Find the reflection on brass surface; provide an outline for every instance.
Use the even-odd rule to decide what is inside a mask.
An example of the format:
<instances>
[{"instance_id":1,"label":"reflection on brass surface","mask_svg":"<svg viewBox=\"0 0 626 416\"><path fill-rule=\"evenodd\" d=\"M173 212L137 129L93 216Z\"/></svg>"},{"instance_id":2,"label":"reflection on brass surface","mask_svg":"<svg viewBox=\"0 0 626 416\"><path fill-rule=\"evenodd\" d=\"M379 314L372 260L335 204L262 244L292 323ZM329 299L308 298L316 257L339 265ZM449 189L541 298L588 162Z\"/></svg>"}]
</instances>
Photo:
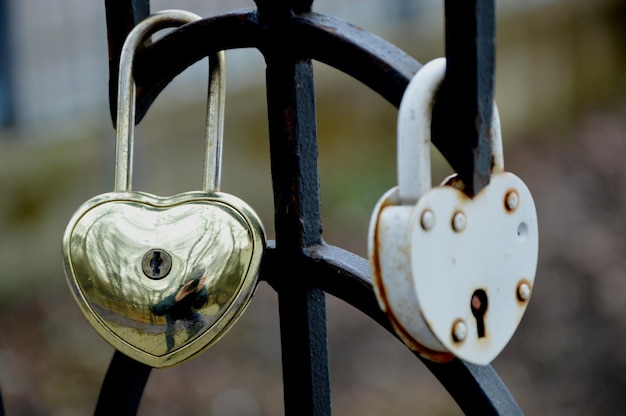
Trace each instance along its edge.
<instances>
[{"instance_id":1,"label":"reflection on brass surface","mask_svg":"<svg viewBox=\"0 0 626 416\"><path fill-rule=\"evenodd\" d=\"M88 201L75 213L65 231L63 245L66 275L74 296L85 316L99 333L118 350L136 360L155 367L175 365L196 354L216 341L231 326L246 307L254 291L265 241L261 222L251 208L238 198L219 192L225 80L223 76L224 51L217 52L210 61L203 191L185 193L167 198L131 191L132 151L135 101L135 87L132 75L134 52L149 35L167 27L175 27L200 19L198 15L180 10L168 10L155 13L136 25L128 35L121 52L119 72L114 192L95 197Z\"/></svg>"},{"instance_id":2,"label":"reflection on brass surface","mask_svg":"<svg viewBox=\"0 0 626 416\"><path fill-rule=\"evenodd\" d=\"M242 312L254 291L264 243L264 236L260 221L244 202L230 195L219 193L191 192L167 198L137 192L103 194L85 203L76 213L68 225L64 238L65 267L69 283L82 311L102 336L115 347L133 358L156 367L173 365L195 354L218 339ZM164 278L149 278L144 271L144 256L157 248L171 257L170 271Z\"/></svg>"}]
</instances>

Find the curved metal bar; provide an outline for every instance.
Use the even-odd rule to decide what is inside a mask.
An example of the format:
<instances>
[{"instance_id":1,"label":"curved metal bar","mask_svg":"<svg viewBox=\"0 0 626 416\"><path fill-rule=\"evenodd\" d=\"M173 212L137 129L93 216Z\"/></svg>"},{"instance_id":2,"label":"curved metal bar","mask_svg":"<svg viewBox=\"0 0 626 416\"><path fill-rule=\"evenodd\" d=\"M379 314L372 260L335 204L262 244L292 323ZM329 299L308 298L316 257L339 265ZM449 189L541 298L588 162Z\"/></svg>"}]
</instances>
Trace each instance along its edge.
<instances>
[{"instance_id":1,"label":"curved metal bar","mask_svg":"<svg viewBox=\"0 0 626 416\"><path fill-rule=\"evenodd\" d=\"M307 13L311 11L313 0L254 0L255 3L260 14L266 17L267 19L275 22L281 19L289 19L294 13L297 14Z\"/></svg>"},{"instance_id":2,"label":"curved metal bar","mask_svg":"<svg viewBox=\"0 0 626 416\"><path fill-rule=\"evenodd\" d=\"M113 99L109 101L112 120L115 120L116 112L119 63L122 49L125 39L135 25L150 15L150 0L104 0L106 18L107 34L107 40L109 56L109 97Z\"/></svg>"},{"instance_id":3,"label":"curved metal bar","mask_svg":"<svg viewBox=\"0 0 626 416\"><path fill-rule=\"evenodd\" d=\"M338 18L311 12L293 16L278 25L266 24L255 10L230 13L204 19L179 29L148 47L139 57L135 75L138 86L137 123L141 119L155 98L178 73L203 57L221 50L240 48L255 48L265 54L270 50L297 58L317 60L337 69L360 81L397 107L408 83L420 66L416 60L394 45L375 35ZM433 111L432 141L445 157L463 182L469 195L474 195L488 183L492 165L489 135L494 85L495 24L493 0L474 0L466 5L457 6L455 2L446 2L446 55L449 65ZM296 48L280 44L282 39L297 39ZM206 38L208 42L196 42Z\"/></svg>"},{"instance_id":4,"label":"curved metal bar","mask_svg":"<svg viewBox=\"0 0 626 416\"><path fill-rule=\"evenodd\" d=\"M375 35L339 19L315 13L293 17L282 29L280 39L297 39L297 48L281 46L281 52L294 58L313 59L333 67L360 81L379 94L393 105L398 106L405 88L412 77L421 66L416 60L394 45ZM255 48L263 53L276 48L276 33L259 21L257 11L234 12L208 18L180 27L152 44L138 55L135 67L135 80L138 85L136 122L139 122L155 98L172 79L190 65L207 56L221 50L244 48ZM198 39L208 39L200 43Z\"/></svg>"},{"instance_id":5,"label":"curved metal bar","mask_svg":"<svg viewBox=\"0 0 626 416\"><path fill-rule=\"evenodd\" d=\"M96 416L107 416L111 415L130 416L136 415L138 410L143 393L151 371L151 367L138 362L126 356L118 351L116 351L112 359L104 379L94 414Z\"/></svg>"},{"instance_id":6,"label":"curved metal bar","mask_svg":"<svg viewBox=\"0 0 626 416\"><path fill-rule=\"evenodd\" d=\"M346 250L323 243L306 249L298 262L299 270L303 271L303 278L310 287L316 288L334 296L356 308L384 328L395 337L399 339L385 314L379 307L375 296L370 274L370 267L368 261ZM466 414L495 415L522 415L523 413L515 400L494 369L490 366L477 366L455 359L446 363L436 363L423 358L416 353L415 354L442 384L448 391L459 406ZM278 291L284 283L281 278L281 265L276 260L275 250L271 242L265 254L261 278Z\"/></svg>"}]
</instances>

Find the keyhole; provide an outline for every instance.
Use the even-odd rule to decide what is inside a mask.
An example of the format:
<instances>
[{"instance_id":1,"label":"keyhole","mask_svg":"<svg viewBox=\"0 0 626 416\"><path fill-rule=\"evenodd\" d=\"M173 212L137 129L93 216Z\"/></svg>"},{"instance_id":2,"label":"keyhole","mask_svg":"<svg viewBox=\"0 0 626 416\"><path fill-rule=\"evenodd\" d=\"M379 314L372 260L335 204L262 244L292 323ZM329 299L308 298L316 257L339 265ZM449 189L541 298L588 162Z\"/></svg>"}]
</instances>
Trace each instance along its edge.
<instances>
[{"instance_id":1,"label":"keyhole","mask_svg":"<svg viewBox=\"0 0 626 416\"><path fill-rule=\"evenodd\" d=\"M152 272L154 277L159 277L159 276L161 272L161 267L163 263L163 261L161 258L161 252L159 251L154 251L152 257L150 261L150 265L152 269Z\"/></svg>"},{"instance_id":2,"label":"keyhole","mask_svg":"<svg viewBox=\"0 0 626 416\"><path fill-rule=\"evenodd\" d=\"M143 256L142 263L142 269L144 273L148 278L157 280L166 277L170 272L172 265L172 260L170 255L165 251L161 249L151 249Z\"/></svg>"},{"instance_id":3,"label":"keyhole","mask_svg":"<svg viewBox=\"0 0 626 416\"><path fill-rule=\"evenodd\" d=\"M486 292L482 289L477 289L473 294L471 300L471 309L472 313L476 320L477 330L478 337L481 338L485 337L485 326L484 319L488 306L488 300Z\"/></svg>"}]
</instances>

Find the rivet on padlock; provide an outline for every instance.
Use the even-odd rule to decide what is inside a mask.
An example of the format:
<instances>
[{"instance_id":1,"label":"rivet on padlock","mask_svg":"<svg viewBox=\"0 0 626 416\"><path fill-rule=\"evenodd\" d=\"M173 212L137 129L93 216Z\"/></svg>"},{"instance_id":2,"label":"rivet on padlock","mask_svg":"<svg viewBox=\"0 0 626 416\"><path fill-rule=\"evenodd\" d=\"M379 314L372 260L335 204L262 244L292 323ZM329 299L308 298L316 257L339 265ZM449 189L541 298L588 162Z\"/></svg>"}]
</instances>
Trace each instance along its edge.
<instances>
[{"instance_id":1,"label":"rivet on padlock","mask_svg":"<svg viewBox=\"0 0 626 416\"><path fill-rule=\"evenodd\" d=\"M368 248L376 295L380 306L387 314L398 335L409 347L432 361L448 361L455 356L476 364L488 364L499 354L509 341L519 324L531 296L538 258L538 234L536 210L529 190L519 177L504 171L501 133L497 109L494 105L491 135L493 165L489 184L471 199L457 187L454 178L447 179L441 186L432 188L430 165L430 130L432 102L445 73L445 59L439 58L423 66L408 85L399 108L398 123L398 185L383 195L376 205L370 222Z\"/></svg>"},{"instance_id":2,"label":"rivet on padlock","mask_svg":"<svg viewBox=\"0 0 626 416\"><path fill-rule=\"evenodd\" d=\"M138 24L127 37L122 50L119 73L115 179L114 191L94 197L83 204L72 217L63 236L64 264L68 283L81 310L91 324L112 346L135 360L154 367L164 367L177 364L195 355L215 342L230 328L248 305L257 283L257 276L265 243L264 231L260 220L252 208L239 198L219 191L224 98L223 51L210 59L210 67L205 159L203 189L166 197L131 191L135 93L132 71L134 52L144 39L161 29L178 26L200 19L196 14L177 10L168 10L156 13Z\"/></svg>"}]
</instances>

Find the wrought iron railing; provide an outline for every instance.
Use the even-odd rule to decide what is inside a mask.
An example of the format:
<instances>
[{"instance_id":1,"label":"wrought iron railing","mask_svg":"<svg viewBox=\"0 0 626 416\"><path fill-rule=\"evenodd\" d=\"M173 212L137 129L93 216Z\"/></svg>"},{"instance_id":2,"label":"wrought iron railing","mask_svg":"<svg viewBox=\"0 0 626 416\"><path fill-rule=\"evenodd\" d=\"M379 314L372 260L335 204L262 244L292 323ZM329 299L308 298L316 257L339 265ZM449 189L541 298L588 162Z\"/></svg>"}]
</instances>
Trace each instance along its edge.
<instances>
[{"instance_id":1,"label":"wrought iron railing","mask_svg":"<svg viewBox=\"0 0 626 416\"><path fill-rule=\"evenodd\" d=\"M311 12L312 0L256 0L256 8L209 17L174 30L145 48L137 58L135 77L138 89L136 118L139 122L155 98L172 79L191 64L218 51L240 48L257 48L265 57L270 150L274 205L275 240L270 242L265 252L260 275L277 293L281 336L285 415L331 415L325 296L329 294L353 306L396 336L386 316L379 308L374 293L367 260L345 250L325 243L322 234L315 103L312 60L322 62L353 77L397 107L408 83L421 64L398 48L377 36L337 18ZM445 5L447 75L438 95L433 113L432 140L465 184L467 193L476 193L488 183L491 167L489 131L493 98L495 23L493 0L446 0ZM492 367L472 365L456 359L446 363L431 362L416 355L447 390L466 414L522 414L517 403ZM95 411L97 415L132 415L137 413L151 368L116 352L105 377ZM105 0L110 58L110 100L113 118L115 113L119 56L123 41L133 26L150 14L150 0Z\"/></svg>"}]
</instances>

